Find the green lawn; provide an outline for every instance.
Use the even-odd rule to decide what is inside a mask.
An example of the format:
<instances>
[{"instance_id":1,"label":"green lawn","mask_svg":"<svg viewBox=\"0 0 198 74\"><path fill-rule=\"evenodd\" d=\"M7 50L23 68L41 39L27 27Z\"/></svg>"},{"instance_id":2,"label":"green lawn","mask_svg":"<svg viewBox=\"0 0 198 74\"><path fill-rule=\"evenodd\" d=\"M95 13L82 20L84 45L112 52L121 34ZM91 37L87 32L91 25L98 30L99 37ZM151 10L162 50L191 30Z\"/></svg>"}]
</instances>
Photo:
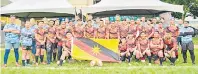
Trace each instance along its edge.
<instances>
[{"instance_id":1,"label":"green lawn","mask_svg":"<svg viewBox=\"0 0 198 74\"><path fill-rule=\"evenodd\" d=\"M197 45L198 45L198 37L194 37L193 40L194 44Z\"/></svg>"},{"instance_id":2,"label":"green lawn","mask_svg":"<svg viewBox=\"0 0 198 74\"><path fill-rule=\"evenodd\" d=\"M15 62L14 53L12 50L9 57L8 66L7 68L1 68L2 72L0 73L5 74L43 74L56 74L54 73L63 74L84 74L99 74L103 73L112 74L136 73L141 74L154 74L159 73L166 74L168 73L173 74L177 73L176 74L184 73L185 72L187 74L198 74L198 59L196 56L196 65L192 66L190 58L189 58L188 59L188 63L187 64L183 64L181 53L179 56L179 60L176 61L176 66L169 66L170 62L168 61L165 62L163 67L156 65L152 64L152 66L148 66L148 64L146 63L136 62L132 61L130 66L128 63L103 63L103 67L90 67L89 65L89 61L76 61L72 63L67 63L67 62L63 64L63 67L59 67L54 63L50 65L41 65L38 67L33 66L29 67L15 67ZM1 64L3 64L3 59L4 51L1 51ZM198 55L198 49L195 49L195 53L197 57ZM189 53L188 54L188 58L189 57ZM21 60L21 57L20 58ZM21 61L20 62L21 64Z\"/></svg>"},{"instance_id":3,"label":"green lawn","mask_svg":"<svg viewBox=\"0 0 198 74\"><path fill-rule=\"evenodd\" d=\"M15 64L14 51L11 51L8 61L8 67L6 68L1 68L1 73L4 74L104 74L102 73L109 74L148 74L184 74L182 73L189 74L198 74L198 48L195 49L196 61L196 65L192 65L191 63L189 51L188 54L188 63L186 64L181 63L183 62L182 56L183 55L179 54L179 60L176 61L176 66L170 66L170 64L169 60L165 62L164 61L164 66L162 67L158 65L152 64L152 66L148 66L148 63L134 62L133 59L130 66L127 62L121 63L103 63L103 66L101 67L90 67L89 65L89 61L76 61L72 63L64 63L62 67L58 67L55 62L50 65L40 65L39 67L35 67L33 64L31 67L15 67ZM1 62L0 60L2 66L3 64L3 60L4 52L2 49L0 52L1 58L0 56ZM198 45L198 38L194 38L194 43ZM20 58L20 64L21 62L21 57ZM45 57L45 62L46 60L46 55ZM20 56L21 56L21 52L20 51Z\"/></svg>"}]
</instances>

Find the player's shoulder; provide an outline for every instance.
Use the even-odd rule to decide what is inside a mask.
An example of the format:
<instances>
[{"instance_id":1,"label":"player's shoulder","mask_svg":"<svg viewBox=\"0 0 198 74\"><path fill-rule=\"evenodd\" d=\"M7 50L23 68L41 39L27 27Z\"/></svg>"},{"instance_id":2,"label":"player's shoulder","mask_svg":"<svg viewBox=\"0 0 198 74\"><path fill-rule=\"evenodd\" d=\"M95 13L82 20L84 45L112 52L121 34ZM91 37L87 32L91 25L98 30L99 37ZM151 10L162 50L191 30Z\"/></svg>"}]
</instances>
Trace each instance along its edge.
<instances>
[{"instance_id":1,"label":"player's shoulder","mask_svg":"<svg viewBox=\"0 0 198 74\"><path fill-rule=\"evenodd\" d=\"M12 24L7 24L4 26L10 26Z\"/></svg>"},{"instance_id":2,"label":"player's shoulder","mask_svg":"<svg viewBox=\"0 0 198 74\"><path fill-rule=\"evenodd\" d=\"M4 27L10 28L11 26L12 28L11 24L6 24ZM16 24L15 27L17 27Z\"/></svg>"},{"instance_id":3,"label":"player's shoulder","mask_svg":"<svg viewBox=\"0 0 198 74\"><path fill-rule=\"evenodd\" d=\"M194 30L193 27L189 26L188 29Z\"/></svg>"}]
</instances>

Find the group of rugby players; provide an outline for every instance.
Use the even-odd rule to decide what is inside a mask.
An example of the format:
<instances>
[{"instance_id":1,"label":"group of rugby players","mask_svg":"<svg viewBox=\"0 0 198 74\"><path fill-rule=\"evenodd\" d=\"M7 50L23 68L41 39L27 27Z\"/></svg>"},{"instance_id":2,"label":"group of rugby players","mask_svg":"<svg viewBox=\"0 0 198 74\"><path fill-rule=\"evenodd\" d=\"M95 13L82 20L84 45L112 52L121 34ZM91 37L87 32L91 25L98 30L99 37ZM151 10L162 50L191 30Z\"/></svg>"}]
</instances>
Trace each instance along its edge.
<instances>
[{"instance_id":1,"label":"group of rugby players","mask_svg":"<svg viewBox=\"0 0 198 74\"><path fill-rule=\"evenodd\" d=\"M188 27L188 22L184 22L180 19L178 27L175 23L175 20L171 20L168 25L162 24L164 23L164 19L157 20L156 18L146 20L145 17L141 17L140 19L134 20L125 19L121 21L117 18L115 22L111 22L107 19L103 20L101 19L91 20L87 20L85 24L80 18L75 21L70 21L66 18L65 21L53 20L49 20L43 19L43 21L38 21L36 24L33 18L25 22L24 28L20 29L16 25L12 27L15 17L11 15L11 24L6 25L4 29L6 39L4 61L4 66L6 67L8 56L11 48L14 47L16 61L16 65L19 66L18 60L20 55L17 55L19 46L17 41L21 40L22 50L22 66L26 66L30 65L30 53L32 52L33 60L38 67L39 63L39 57L40 59L40 63L45 64L44 59L45 50L47 54L47 64L49 64L53 61L57 61L57 64L61 66L66 57L68 60L72 60L71 51L71 41L73 37L81 38L82 37L89 38L112 39L119 39L120 41L118 47L120 51L120 61L126 61L130 62L134 54L136 61L142 60L140 61L144 63L147 57L150 65L151 65L152 58L156 64L162 65L162 63L167 58L171 61L171 65L175 65L175 62L178 57L178 39L181 43L182 38L191 35L193 31L188 33L184 32L180 33L180 29L185 28L183 27ZM194 65L195 57L193 50L191 58ZM186 60L184 56L184 63L186 63ZM186 46L187 47L190 45ZM19 37L20 34L20 38Z\"/></svg>"}]
</instances>

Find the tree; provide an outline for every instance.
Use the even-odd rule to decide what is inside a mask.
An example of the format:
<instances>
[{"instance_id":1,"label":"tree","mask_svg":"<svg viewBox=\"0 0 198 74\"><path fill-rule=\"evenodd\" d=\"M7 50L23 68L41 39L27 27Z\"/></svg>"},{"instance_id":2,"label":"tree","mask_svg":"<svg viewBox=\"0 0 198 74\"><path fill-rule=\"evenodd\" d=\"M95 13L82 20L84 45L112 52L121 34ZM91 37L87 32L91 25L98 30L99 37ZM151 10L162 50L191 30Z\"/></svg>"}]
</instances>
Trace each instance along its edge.
<instances>
[{"instance_id":1,"label":"tree","mask_svg":"<svg viewBox=\"0 0 198 74\"><path fill-rule=\"evenodd\" d=\"M198 16L198 0L195 2L197 3L194 3L190 9L190 11L194 16Z\"/></svg>"},{"instance_id":2,"label":"tree","mask_svg":"<svg viewBox=\"0 0 198 74\"><path fill-rule=\"evenodd\" d=\"M184 5L184 12L182 18L184 21L186 14L186 13L190 12L190 8L192 7L192 3L195 3L197 1L195 0L161 0L161 1L173 4L182 5ZM180 15L182 14L180 13L173 13L174 15L172 16L176 17L180 17L179 16L181 17Z\"/></svg>"}]
</instances>

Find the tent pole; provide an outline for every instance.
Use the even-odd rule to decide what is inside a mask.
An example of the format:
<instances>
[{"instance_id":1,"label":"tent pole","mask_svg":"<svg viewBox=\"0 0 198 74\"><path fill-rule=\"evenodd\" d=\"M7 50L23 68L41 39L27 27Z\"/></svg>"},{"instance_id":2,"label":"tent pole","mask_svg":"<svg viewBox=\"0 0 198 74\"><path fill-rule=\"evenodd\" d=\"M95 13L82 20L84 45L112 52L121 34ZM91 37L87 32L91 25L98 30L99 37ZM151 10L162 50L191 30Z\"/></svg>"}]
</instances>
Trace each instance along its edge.
<instances>
[{"instance_id":1,"label":"tent pole","mask_svg":"<svg viewBox=\"0 0 198 74\"><path fill-rule=\"evenodd\" d=\"M81 19L82 17L82 21L84 21L83 16L82 6L80 10L81 10L81 15L82 13L81 17L82 15Z\"/></svg>"},{"instance_id":2,"label":"tent pole","mask_svg":"<svg viewBox=\"0 0 198 74\"><path fill-rule=\"evenodd\" d=\"M28 16L33 12L29 12L27 16L26 17L26 18L30 17Z\"/></svg>"},{"instance_id":3,"label":"tent pole","mask_svg":"<svg viewBox=\"0 0 198 74\"><path fill-rule=\"evenodd\" d=\"M77 15L76 6L75 8L75 21L77 21L77 20L76 17L77 19Z\"/></svg>"}]
</instances>

